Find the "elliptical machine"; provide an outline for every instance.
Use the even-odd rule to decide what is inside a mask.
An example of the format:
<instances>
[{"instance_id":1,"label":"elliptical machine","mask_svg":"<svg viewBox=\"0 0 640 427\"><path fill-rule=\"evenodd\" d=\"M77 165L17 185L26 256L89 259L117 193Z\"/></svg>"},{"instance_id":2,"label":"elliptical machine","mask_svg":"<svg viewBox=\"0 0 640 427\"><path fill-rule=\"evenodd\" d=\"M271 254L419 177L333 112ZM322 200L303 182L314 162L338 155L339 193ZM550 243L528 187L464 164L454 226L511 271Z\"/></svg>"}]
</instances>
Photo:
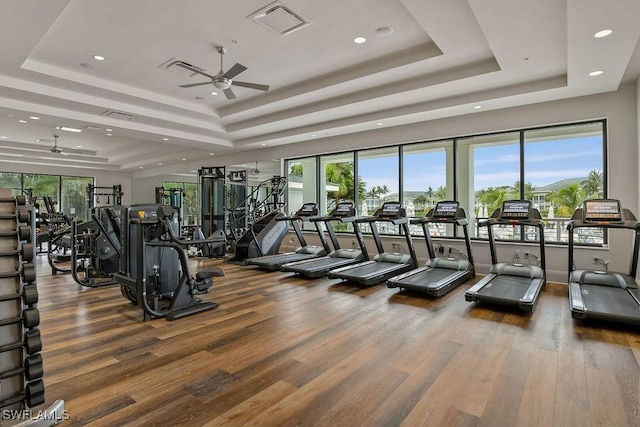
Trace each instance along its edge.
<instances>
[{"instance_id":1,"label":"elliptical machine","mask_svg":"<svg viewBox=\"0 0 640 427\"><path fill-rule=\"evenodd\" d=\"M224 276L224 271L218 267L198 272L194 277L190 273L185 250L188 244L211 242L209 240L197 241L182 240L177 237L178 229L177 213L173 207L157 204L141 204L130 206L122 211L122 232L121 236L122 252L120 259L120 272L114 275L115 280L121 285L122 294L132 302L139 305L144 313L143 320L147 321L154 317L163 317L170 320L218 307L217 303L200 299L196 295L210 292L213 284L213 278Z\"/></svg>"}]
</instances>

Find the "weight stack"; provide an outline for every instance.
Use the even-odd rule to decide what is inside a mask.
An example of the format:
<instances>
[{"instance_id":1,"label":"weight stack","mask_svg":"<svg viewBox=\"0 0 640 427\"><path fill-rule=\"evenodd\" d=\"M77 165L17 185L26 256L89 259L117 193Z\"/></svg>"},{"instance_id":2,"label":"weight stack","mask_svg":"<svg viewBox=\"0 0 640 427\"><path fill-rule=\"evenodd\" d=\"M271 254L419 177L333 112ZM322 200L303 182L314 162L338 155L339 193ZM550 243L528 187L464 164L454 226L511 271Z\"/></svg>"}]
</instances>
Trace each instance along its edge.
<instances>
[{"instance_id":1,"label":"weight stack","mask_svg":"<svg viewBox=\"0 0 640 427\"><path fill-rule=\"evenodd\" d=\"M12 197L3 191L0 195L0 412L3 424L17 422L29 424L28 409L43 404L45 400L45 387L42 378L44 373L41 353L42 345L39 328L40 316L37 308L38 296L36 282L35 255L35 210L33 206L27 206L25 196ZM63 404L56 402L61 409L54 409L53 418L59 414L58 421L62 420ZM12 419L17 413L22 419Z\"/></svg>"}]
</instances>

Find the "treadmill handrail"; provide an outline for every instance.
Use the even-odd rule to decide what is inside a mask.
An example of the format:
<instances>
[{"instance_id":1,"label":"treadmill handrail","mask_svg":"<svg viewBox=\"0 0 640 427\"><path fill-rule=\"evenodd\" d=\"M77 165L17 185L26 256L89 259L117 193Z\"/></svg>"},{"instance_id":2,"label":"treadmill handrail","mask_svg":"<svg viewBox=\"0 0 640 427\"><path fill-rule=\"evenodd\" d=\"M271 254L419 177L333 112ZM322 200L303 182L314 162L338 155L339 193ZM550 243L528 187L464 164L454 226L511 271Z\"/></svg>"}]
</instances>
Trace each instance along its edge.
<instances>
[{"instance_id":1,"label":"treadmill handrail","mask_svg":"<svg viewBox=\"0 0 640 427\"><path fill-rule=\"evenodd\" d=\"M387 217L369 216L366 217L362 217L355 220L356 223L361 223L384 222L390 222L395 225L399 225L406 224L410 221L405 217Z\"/></svg>"},{"instance_id":2,"label":"treadmill handrail","mask_svg":"<svg viewBox=\"0 0 640 427\"><path fill-rule=\"evenodd\" d=\"M520 225L527 226L544 227L544 221L541 219L510 219L490 218L485 219L478 220L478 226L508 225Z\"/></svg>"}]
</instances>

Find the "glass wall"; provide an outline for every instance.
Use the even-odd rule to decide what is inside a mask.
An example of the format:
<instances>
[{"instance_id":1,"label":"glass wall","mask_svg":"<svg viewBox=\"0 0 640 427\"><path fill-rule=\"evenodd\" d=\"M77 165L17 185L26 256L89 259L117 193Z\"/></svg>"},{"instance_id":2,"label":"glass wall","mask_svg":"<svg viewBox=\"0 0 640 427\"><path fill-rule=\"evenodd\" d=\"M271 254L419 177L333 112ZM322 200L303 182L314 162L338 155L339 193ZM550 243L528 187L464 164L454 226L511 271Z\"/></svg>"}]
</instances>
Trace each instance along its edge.
<instances>
[{"instance_id":1,"label":"glass wall","mask_svg":"<svg viewBox=\"0 0 640 427\"><path fill-rule=\"evenodd\" d=\"M475 135L435 141L288 160L285 164L290 174L300 182L305 174L304 189L309 194L319 190L321 207L326 210L337 200L353 197L357 201L360 215L369 215L386 200L402 201L408 216L423 216L440 199L458 200L467 213L471 237L485 240L488 236L486 228L477 226L479 219L487 218L507 200L525 198L538 208L546 224L545 237L546 242L567 242L566 222L585 198L606 197L606 121L600 121L517 130L491 134ZM497 239L514 241L531 241L540 239L534 229L507 226L494 229ZM607 236L594 230L586 230L577 237L580 243L603 244ZM452 227L431 230L433 235L457 236ZM316 187L315 169L316 161L322 174ZM422 235L422 228L413 226L410 231L414 235ZM295 199L290 180L289 201L302 199ZM392 227L388 229L383 227L380 232L395 233ZM315 186L311 191L306 184Z\"/></svg>"},{"instance_id":2,"label":"glass wall","mask_svg":"<svg viewBox=\"0 0 640 427\"><path fill-rule=\"evenodd\" d=\"M181 206L180 217L182 221L182 225L195 225L197 220L197 214L198 210L197 205L197 184L195 183L164 181L162 186L165 190L174 189L180 189L183 191L181 195ZM169 203L169 200L165 200L164 203ZM171 193L167 192L165 194L169 195Z\"/></svg>"},{"instance_id":3,"label":"glass wall","mask_svg":"<svg viewBox=\"0 0 640 427\"><path fill-rule=\"evenodd\" d=\"M0 172L0 188L11 189L14 196L22 193L21 188L22 188L21 183L21 174L18 173ZM26 196L30 196L29 194L25 194Z\"/></svg>"},{"instance_id":4,"label":"glass wall","mask_svg":"<svg viewBox=\"0 0 640 427\"><path fill-rule=\"evenodd\" d=\"M301 208L304 203L318 202L317 197L318 188L317 179L316 156L307 158L294 160L289 160L285 162L285 174L287 178L287 189L286 193L287 207L288 214L294 213Z\"/></svg>"}]
</instances>

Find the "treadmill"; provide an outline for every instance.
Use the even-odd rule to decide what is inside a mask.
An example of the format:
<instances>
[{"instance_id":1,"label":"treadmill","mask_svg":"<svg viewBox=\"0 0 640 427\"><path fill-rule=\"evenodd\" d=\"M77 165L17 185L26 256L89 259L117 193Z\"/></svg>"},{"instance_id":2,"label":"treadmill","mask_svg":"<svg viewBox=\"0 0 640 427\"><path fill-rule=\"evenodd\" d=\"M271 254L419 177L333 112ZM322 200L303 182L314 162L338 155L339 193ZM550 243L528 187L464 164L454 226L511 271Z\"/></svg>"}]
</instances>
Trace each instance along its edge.
<instances>
[{"instance_id":1,"label":"treadmill","mask_svg":"<svg viewBox=\"0 0 640 427\"><path fill-rule=\"evenodd\" d=\"M293 215L288 217L276 218L277 221L290 221L292 226L301 246L294 251L272 255L269 255L248 259L246 264L253 265L257 265L261 269L269 271L278 271L282 265L291 262L323 256L328 253L330 249L323 231L319 226L317 222L313 222L321 242L322 246L307 245L306 241L298 223L299 220L308 221L312 217L317 216L318 210L316 203L306 203Z\"/></svg>"},{"instance_id":2,"label":"treadmill","mask_svg":"<svg viewBox=\"0 0 640 427\"><path fill-rule=\"evenodd\" d=\"M531 202L527 200L504 201L501 209L497 209L489 219L480 221L478 225L488 227L489 243L491 255L492 266L489 273L466 292L465 297L466 301L479 301L517 307L523 311L530 312L534 310L542 288L546 284L545 269L544 225L538 210L531 207ZM539 228L539 238L540 266L530 264L512 263L497 263L495 239L493 228L495 225L527 226Z\"/></svg>"},{"instance_id":3,"label":"treadmill","mask_svg":"<svg viewBox=\"0 0 640 427\"><path fill-rule=\"evenodd\" d=\"M391 278L387 282L388 288L401 288L424 293L434 297L441 297L459 285L474 277L475 272L468 229L468 223L464 209L460 208L458 201L441 201L423 218L418 218L411 220L411 224L421 224L424 233L427 250L430 258L424 266ZM429 224L452 224L462 227L466 246L466 259L457 259L453 257L439 255L435 253L429 228Z\"/></svg>"},{"instance_id":4,"label":"treadmill","mask_svg":"<svg viewBox=\"0 0 640 427\"><path fill-rule=\"evenodd\" d=\"M361 249L344 249L340 248L339 243L332 225L333 220L343 223L351 223L355 222L356 210L353 202L346 201L338 203L336 207L329 215L322 217L311 218L310 221L324 223L335 249L327 255L323 257L306 260L285 264L281 267L281 271L292 272L310 278L317 278L325 276L328 271L336 268L354 264L365 261L369 259L364 243L363 237L359 228L354 226L354 230L358 244Z\"/></svg>"},{"instance_id":5,"label":"treadmill","mask_svg":"<svg viewBox=\"0 0 640 427\"><path fill-rule=\"evenodd\" d=\"M635 278L637 270L638 257L640 246L640 224L632 213L627 209L622 209L619 201L614 199L593 199L584 201L583 207L576 210L567 226L568 232L569 297L572 319L583 319L592 318L615 322L640 325L640 293ZM629 270L628 274L619 272L595 270L580 270L574 269L574 230L584 227L592 227L606 229L625 229L634 231L634 237Z\"/></svg>"},{"instance_id":6,"label":"treadmill","mask_svg":"<svg viewBox=\"0 0 640 427\"><path fill-rule=\"evenodd\" d=\"M338 278L365 286L370 286L387 280L392 277L417 267L417 260L408 226L408 220L405 215L405 211L400 202L386 202L375 212L373 216L356 219L354 223L356 227L362 223L369 223L376 246L379 253L372 260L332 270L327 273L327 277L331 279ZM376 226L376 222L386 222L396 225L400 225L401 230L405 237L409 253L391 253L385 252Z\"/></svg>"}]
</instances>

